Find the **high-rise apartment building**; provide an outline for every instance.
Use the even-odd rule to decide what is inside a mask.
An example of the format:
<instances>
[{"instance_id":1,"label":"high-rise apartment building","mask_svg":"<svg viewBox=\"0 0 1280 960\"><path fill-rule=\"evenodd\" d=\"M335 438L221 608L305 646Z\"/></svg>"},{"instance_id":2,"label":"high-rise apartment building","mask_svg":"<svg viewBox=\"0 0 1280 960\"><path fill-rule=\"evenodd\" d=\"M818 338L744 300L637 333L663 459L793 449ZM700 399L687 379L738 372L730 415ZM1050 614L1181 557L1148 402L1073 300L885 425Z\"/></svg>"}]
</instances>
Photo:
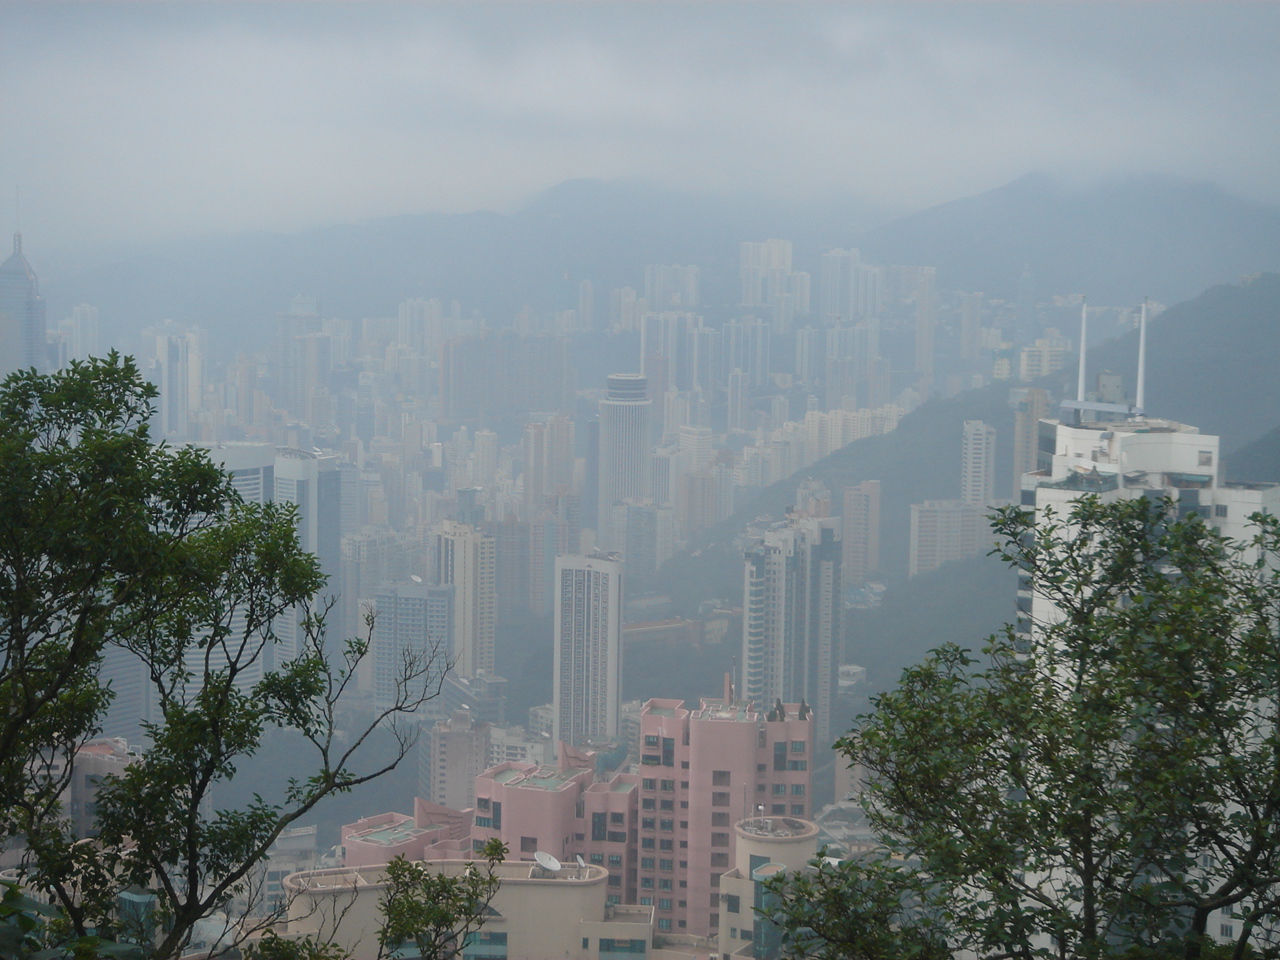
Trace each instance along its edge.
<instances>
[{"instance_id":1,"label":"high-rise apartment building","mask_svg":"<svg viewBox=\"0 0 1280 960\"><path fill-rule=\"evenodd\" d=\"M396 686L410 657L423 665L428 658L434 658L430 676L437 680L443 671L444 663L449 653L455 617L456 592L452 586L426 584L415 578L404 582L384 583L366 603L373 616L373 627L369 640L370 686L376 708L382 708L394 703L401 694Z\"/></svg>"},{"instance_id":2,"label":"high-rise apartment building","mask_svg":"<svg viewBox=\"0 0 1280 960\"><path fill-rule=\"evenodd\" d=\"M455 672L466 677L474 676L480 671L495 672L495 650L497 605L496 582L496 546L494 538L480 532L470 524L446 520L437 535L434 567L437 583L454 587L454 611L452 651Z\"/></svg>"},{"instance_id":3,"label":"high-rise apartment building","mask_svg":"<svg viewBox=\"0 0 1280 960\"><path fill-rule=\"evenodd\" d=\"M965 420L963 427L961 466L960 500L982 507L988 506L995 499L995 470L996 430L981 420Z\"/></svg>"},{"instance_id":4,"label":"high-rise apartment building","mask_svg":"<svg viewBox=\"0 0 1280 960\"><path fill-rule=\"evenodd\" d=\"M556 594L554 616L553 702L554 706L553 739L575 745L589 739L612 739L618 735L622 655L621 636L623 592L623 563L614 555L598 554L590 556L568 556L556 558Z\"/></svg>"},{"instance_id":5,"label":"high-rise apartment building","mask_svg":"<svg viewBox=\"0 0 1280 960\"><path fill-rule=\"evenodd\" d=\"M1010 391L1010 402L1014 409L1013 489L1016 493L1020 489L1022 476L1037 469L1037 449L1040 421L1049 416L1049 393L1042 388L1017 388Z\"/></svg>"},{"instance_id":6,"label":"high-rise apartment building","mask_svg":"<svg viewBox=\"0 0 1280 960\"><path fill-rule=\"evenodd\" d=\"M599 456L598 479L597 542L602 550L621 551L625 544L625 530L619 520L626 517L610 508L626 500L641 501L650 496L650 401L647 395L647 377L634 374L614 374L609 376L606 397L599 404Z\"/></svg>"},{"instance_id":7,"label":"high-rise apartment building","mask_svg":"<svg viewBox=\"0 0 1280 960\"><path fill-rule=\"evenodd\" d=\"M0 266L0 380L17 370L33 368L44 372L47 334L45 303L39 292L38 278L23 254L21 233L14 232L13 252Z\"/></svg>"},{"instance_id":8,"label":"high-rise apartment building","mask_svg":"<svg viewBox=\"0 0 1280 960\"><path fill-rule=\"evenodd\" d=\"M838 663L838 650L843 637L840 520L834 519L800 518L793 516L769 530L745 554L742 695L767 704L779 698L786 702L806 702L814 711L817 736L822 743L830 742Z\"/></svg>"},{"instance_id":9,"label":"high-rise apartment building","mask_svg":"<svg viewBox=\"0 0 1280 960\"><path fill-rule=\"evenodd\" d=\"M842 525L842 574L846 586L867 583L880 572L880 480L870 480L846 488L843 494Z\"/></svg>"}]
</instances>

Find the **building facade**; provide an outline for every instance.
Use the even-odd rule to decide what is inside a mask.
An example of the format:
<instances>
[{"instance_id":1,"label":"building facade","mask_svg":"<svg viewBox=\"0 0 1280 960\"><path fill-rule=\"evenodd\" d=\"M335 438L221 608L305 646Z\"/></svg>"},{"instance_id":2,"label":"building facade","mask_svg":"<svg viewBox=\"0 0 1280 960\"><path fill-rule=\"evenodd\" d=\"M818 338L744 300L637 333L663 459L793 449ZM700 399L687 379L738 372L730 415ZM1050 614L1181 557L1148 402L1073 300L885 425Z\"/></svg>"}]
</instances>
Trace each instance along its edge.
<instances>
[{"instance_id":1,"label":"building facade","mask_svg":"<svg viewBox=\"0 0 1280 960\"><path fill-rule=\"evenodd\" d=\"M623 563L613 554L597 554L589 556L569 556L556 558L556 594L554 616L553 704L555 708L552 741L577 744L589 739L612 739L618 736L622 655Z\"/></svg>"}]
</instances>

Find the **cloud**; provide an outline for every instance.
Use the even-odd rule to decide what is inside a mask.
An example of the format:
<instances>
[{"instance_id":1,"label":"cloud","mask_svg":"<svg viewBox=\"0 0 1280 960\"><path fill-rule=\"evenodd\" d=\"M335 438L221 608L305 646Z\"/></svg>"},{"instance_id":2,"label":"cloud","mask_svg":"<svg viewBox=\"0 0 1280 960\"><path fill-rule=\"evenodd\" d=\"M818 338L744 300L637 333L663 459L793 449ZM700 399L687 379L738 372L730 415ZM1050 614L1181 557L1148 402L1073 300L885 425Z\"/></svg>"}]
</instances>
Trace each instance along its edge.
<instances>
[{"instance_id":1,"label":"cloud","mask_svg":"<svg viewBox=\"0 0 1280 960\"><path fill-rule=\"evenodd\" d=\"M1273 5L975 4L812 5L772 4L152 5L2 5L0 188L22 187L26 227L44 232L52 245L242 229L298 229L321 223L435 209L508 208L570 176L643 179L683 189L787 198L857 197L905 210L996 186L1034 168L1084 177L1145 170L1213 181L1266 202L1280 200L1275 171L1280 165L1280 65L1274 56L1280 13Z\"/></svg>"}]
</instances>

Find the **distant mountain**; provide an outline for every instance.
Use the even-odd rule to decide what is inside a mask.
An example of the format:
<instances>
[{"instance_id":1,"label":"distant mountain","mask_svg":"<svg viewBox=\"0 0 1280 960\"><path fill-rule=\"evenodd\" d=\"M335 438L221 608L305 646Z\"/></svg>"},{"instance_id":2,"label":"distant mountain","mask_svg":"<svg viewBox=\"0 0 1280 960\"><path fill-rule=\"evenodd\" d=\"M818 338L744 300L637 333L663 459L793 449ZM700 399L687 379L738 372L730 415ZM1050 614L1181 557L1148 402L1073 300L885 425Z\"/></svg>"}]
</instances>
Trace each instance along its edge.
<instances>
[{"instance_id":1,"label":"distant mountain","mask_svg":"<svg viewBox=\"0 0 1280 960\"><path fill-rule=\"evenodd\" d=\"M399 302L416 296L460 301L465 312L478 311L494 326L505 326L526 303L541 312L577 307L579 281L589 278L596 287L596 311L607 315L609 289L626 284L642 288L646 263L693 263L702 266L705 297L712 304L737 302L738 242L775 236L797 237L819 250L850 243L876 216L854 203L788 207L751 200L734 201L682 194L634 184L578 180L560 184L517 212L411 215L315 229L294 235L258 233L207 237L149 247L81 275L44 283L51 317L59 318L78 302L97 304L107 331L132 337L134 330L167 317L206 326L216 346L266 345L260 328L299 293L319 296L325 315L351 319L394 315Z\"/></svg>"},{"instance_id":2,"label":"distant mountain","mask_svg":"<svg viewBox=\"0 0 1280 960\"><path fill-rule=\"evenodd\" d=\"M981 291L991 297L1013 299L1023 267L1029 268L1038 294L1082 292L1099 304L1133 303L1148 295L1168 304L1184 300L1214 284L1237 281L1241 276L1280 269L1280 210L1235 198L1209 184L1180 181L1152 175L1118 178L1087 188L1068 187L1043 174L1032 174L989 192L940 205L868 231L861 241L863 258L874 263L909 263L937 265L939 288Z\"/></svg>"},{"instance_id":3,"label":"distant mountain","mask_svg":"<svg viewBox=\"0 0 1280 960\"><path fill-rule=\"evenodd\" d=\"M215 236L144 247L104 261L107 265L72 276L45 278L50 318L61 319L76 302L98 305L105 333L132 349L136 330L165 317L202 324L217 351L265 346L262 328L298 292L319 296L325 314L352 319L392 315L401 300L418 296L460 301L467 312L478 311L494 326L503 326L526 303L541 312L576 307L578 282L587 278L596 285L596 310L604 313L610 287L641 284L648 263L696 263L703 268L704 301L714 323L732 311L738 297L738 243L778 236L794 241L796 268L812 270L817 288L820 253L835 246L859 246L871 263L937 264L941 289L981 290L990 296L1011 298L1024 265L1030 266L1039 295L1084 291L1097 303L1130 303L1146 295L1171 303L1243 274L1280 269L1280 211L1235 199L1212 187L1143 176L1076 191L1035 174L993 191L932 208L883 225L884 214L852 203L790 205L689 195L633 184L584 180L564 182L515 213L419 214L314 229L294 235L258 233ZM29 251L39 273L39 251Z\"/></svg>"}]
</instances>

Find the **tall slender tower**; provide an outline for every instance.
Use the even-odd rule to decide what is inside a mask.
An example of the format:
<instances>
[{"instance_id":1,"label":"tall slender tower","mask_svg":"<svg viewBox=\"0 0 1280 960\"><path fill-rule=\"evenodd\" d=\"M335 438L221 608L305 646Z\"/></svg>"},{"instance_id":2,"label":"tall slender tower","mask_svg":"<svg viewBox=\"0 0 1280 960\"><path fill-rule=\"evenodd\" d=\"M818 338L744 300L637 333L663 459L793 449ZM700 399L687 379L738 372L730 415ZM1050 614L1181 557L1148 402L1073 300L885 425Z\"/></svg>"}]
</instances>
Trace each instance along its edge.
<instances>
[{"instance_id":1,"label":"tall slender tower","mask_svg":"<svg viewBox=\"0 0 1280 960\"><path fill-rule=\"evenodd\" d=\"M22 234L14 232L13 253L0 266L0 380L18 370L34 367L41 372L45 371L46 333L45 302L39 294L38 279L22 253Z\"/></svg>"},{"instance_id":2,"label":"tall slender tower","mask_svg":"<svg viewBox=\"0 0 1280 960\"><path fill-rule=\"evenodd\" d=\"M838 646L842 638L841 549L839 519L792 518L767 532L760 542L745 554L742 695L764 703L806 701L815 713L815 731L820 742L829 743L838 664Z\"/></svg>"},{"instance_id":3,"label":"tall slender tower","mask_svg":"<svg viewBox=\"0 0 1280 960\"><path fill-rule=\"evenodd\" d=\"M961 475L961 501L984 508L994 500L996 430L985 422L977 420L965 420L963 428Z\"/></svg>"},{"instance_id":4,"label":"tall slender tower","mask_svg":"<svg viewBox=\"0 0 1280 960\"><path fill-rule=\"evenodd\" d=\"M612 739L618 735L620 697L623 564L615 554L596 554L589 556L564 556L556 559L556 596L554 618L553 740L575 744L586 738Z\"/></svg>"},{"instance_id":5,"label":"tall slender tower","mask_svg":"<svg viewBox=\"0 0 1280 960\"><path fill-rule=\"evenodd\" d=\"M624 512L613 510L614 505L626 500L642 500L650 495L650 456L649 427L650 400L647 395L647 377L635 374L614 374L609 376L606 398L600 402L597 539L601 550L621 551L625 544Z\"/></svg>"},{"instance_id":6,"label":"tall slender tower","mask_svg":"<svg viewBox=\"0 0 1280 960\"><path fill-rule=\"evenodd\" d=\"M436 540L435 569L438 583L455 587L452 656L456 673L464 677L472 677L482 670L488 673L495 672L496 608L496 539L480 532L469 524L445 520Z\"/></svg>"}]
</instances>

